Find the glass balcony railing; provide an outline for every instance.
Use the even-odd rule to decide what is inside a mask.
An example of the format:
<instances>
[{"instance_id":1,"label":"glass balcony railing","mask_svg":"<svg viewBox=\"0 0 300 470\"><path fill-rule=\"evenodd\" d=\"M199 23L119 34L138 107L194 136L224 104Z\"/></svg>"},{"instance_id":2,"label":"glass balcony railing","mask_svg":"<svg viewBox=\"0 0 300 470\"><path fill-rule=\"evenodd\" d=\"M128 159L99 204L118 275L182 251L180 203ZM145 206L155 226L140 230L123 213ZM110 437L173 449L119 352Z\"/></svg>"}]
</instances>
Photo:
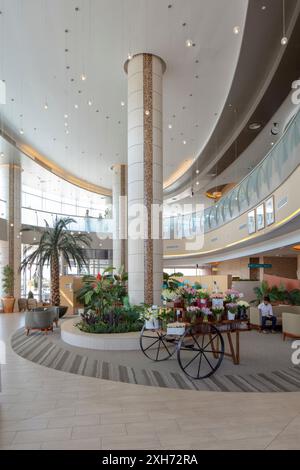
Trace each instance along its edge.
<instances>
[{"instance_id":1,"label":"glass balcony railing","mask_svg":"<svg viewBox=\"0 0 300 470\"><path fill-rule=\"evenodd\" d=\"M239 216L246 211L254 207L267 197L274 192L297 167L300 163L300 112L298 112L292 120L281 138L260 163L232 190L212 207L205 209L204 213L205 221L205 232L208 232Z\"/></svg>"},{"instance_id":2,"label":"glass balcony railing","mask_svg":"<svg viewBox=\"0 0 300 470\"><path fill-rule=\"evenodd\" d=\"M70 217L76 221L69 226L71 231L76 231L96 233L111 234L113 229L113 223L112 219L104 218L85 217L62 214L52 214L48 212L44 211L22 207L22 224L37 227L45 227L46 221L50 227L53 227L56 217Z\"/></svg>"}]
</instances>

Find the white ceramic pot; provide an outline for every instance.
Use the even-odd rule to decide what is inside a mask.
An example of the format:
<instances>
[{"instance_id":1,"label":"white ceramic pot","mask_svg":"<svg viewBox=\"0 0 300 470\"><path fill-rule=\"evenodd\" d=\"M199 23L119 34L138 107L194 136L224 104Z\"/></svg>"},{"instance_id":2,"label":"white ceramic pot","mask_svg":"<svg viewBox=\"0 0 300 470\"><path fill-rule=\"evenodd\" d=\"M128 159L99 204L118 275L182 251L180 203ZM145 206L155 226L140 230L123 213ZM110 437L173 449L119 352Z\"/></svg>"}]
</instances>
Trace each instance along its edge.
<instances>
[{"instance_id":1,"label":"white ceramic pot","mask_svg":"<svg viewBox=\"0 0 300 470\"><path fill-rule=\"evenodd\" d=\"M233 312L228 311L227 316L228 320L235 320L236 314Z\"/></svg>"},{"instance_id":2,"label":"white ceramic pot","mask_svg":"<svg viewBox=\"0 0 300 470\"><path fill-rule=\"evenodd\" d=\"M145 323L145 328L151 330L155 329L159 329L160 326L159 321L158 319L153 319L149 320L146 320Z\"/></svg>"}]
</instances>

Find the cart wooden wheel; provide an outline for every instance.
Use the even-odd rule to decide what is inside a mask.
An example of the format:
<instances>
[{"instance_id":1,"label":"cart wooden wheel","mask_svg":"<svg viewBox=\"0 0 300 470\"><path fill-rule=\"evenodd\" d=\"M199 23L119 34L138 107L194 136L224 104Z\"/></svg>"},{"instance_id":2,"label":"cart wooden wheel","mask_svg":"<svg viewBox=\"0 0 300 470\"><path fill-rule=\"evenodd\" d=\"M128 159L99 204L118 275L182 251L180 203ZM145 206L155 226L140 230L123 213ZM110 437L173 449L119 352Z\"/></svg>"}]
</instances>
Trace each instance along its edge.
<instances>
[{"instance_id":1,"label":"cart wooden wheel","mask_svg":"<svg viewBox=\"0 0 300 470\"><path fill-rule=\"evenodd\" d=\"M144 327L141 332L140 339L140 345L141 349L145 356L154 361L163 361L168 359L175 353L177 346L177 341L175 336L168 336L165 331L160 329L156 330L149 330Z\"/></svg>"},{"instance_id":2,"label":"cart wooden wheel","mask_svg":"<svg viewBox=\"0 0 300 470\"><path fill-rule=\"evenodd\" d=\"M207 323L194 325L187 329L178 344L177 355L178 363L185 374L194 379L203 379L213 375L220 366L224 357L224 341L222 336L216 327Z\"/></svg>"}]
</instances>

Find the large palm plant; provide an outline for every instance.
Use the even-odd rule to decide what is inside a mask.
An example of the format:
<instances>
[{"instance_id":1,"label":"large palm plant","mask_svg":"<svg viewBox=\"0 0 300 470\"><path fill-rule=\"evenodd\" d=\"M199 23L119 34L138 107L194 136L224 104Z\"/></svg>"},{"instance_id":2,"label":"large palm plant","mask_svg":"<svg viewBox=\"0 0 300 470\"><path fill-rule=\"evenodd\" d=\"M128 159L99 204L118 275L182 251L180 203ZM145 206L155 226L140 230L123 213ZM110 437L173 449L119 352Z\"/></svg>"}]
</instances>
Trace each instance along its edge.
<instances>
[{"instance_id":1,"label":"large palm plant","mask_svg":"<svg viewBox=\"0 0 300 470\"><path fill-rule=\"evenodd\" d=\"M46 221L46 229L40 229L41 237L38 245L33 247L31 246L25 250L25 257L21 264L21 269L24 269L28 266L32 266L34 262L39 266L50 265L51 285L51 299L52 305L60 306L59 276L60 270L60 257L63 257L67 263L71 268L71 261L75 262L80 270L86 263L84 252L84 248L90 246L91 239L87 234L75 233L69 231L70 224L77 222L70 218L56 218L52 229Z\"/></svg>"}]
</instances>

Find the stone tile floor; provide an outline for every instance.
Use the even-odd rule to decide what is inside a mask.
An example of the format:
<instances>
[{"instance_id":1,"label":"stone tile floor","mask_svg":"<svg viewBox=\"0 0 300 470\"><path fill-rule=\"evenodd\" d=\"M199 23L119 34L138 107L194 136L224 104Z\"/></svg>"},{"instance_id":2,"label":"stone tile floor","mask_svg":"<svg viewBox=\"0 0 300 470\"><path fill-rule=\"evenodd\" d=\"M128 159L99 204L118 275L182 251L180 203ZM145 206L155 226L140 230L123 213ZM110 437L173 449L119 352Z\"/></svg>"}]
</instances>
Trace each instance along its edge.
<instances>
[{"instance_id":1,"label":"stone tile floor","mask_svg":"<svg viewBox=\"0 0 300 470\"><path fill-rule=\"evenodd\" d=\"M177 390L126 384L74 375L46 368L27 361L16 355L10 348L10 335L23 324L23 314L6 315L0 314L0 339L6 343L6 363L1 366L0 423L0 449L171 449L300 449L300 393L230 393Z\"/></svg>"}]
</instances>

